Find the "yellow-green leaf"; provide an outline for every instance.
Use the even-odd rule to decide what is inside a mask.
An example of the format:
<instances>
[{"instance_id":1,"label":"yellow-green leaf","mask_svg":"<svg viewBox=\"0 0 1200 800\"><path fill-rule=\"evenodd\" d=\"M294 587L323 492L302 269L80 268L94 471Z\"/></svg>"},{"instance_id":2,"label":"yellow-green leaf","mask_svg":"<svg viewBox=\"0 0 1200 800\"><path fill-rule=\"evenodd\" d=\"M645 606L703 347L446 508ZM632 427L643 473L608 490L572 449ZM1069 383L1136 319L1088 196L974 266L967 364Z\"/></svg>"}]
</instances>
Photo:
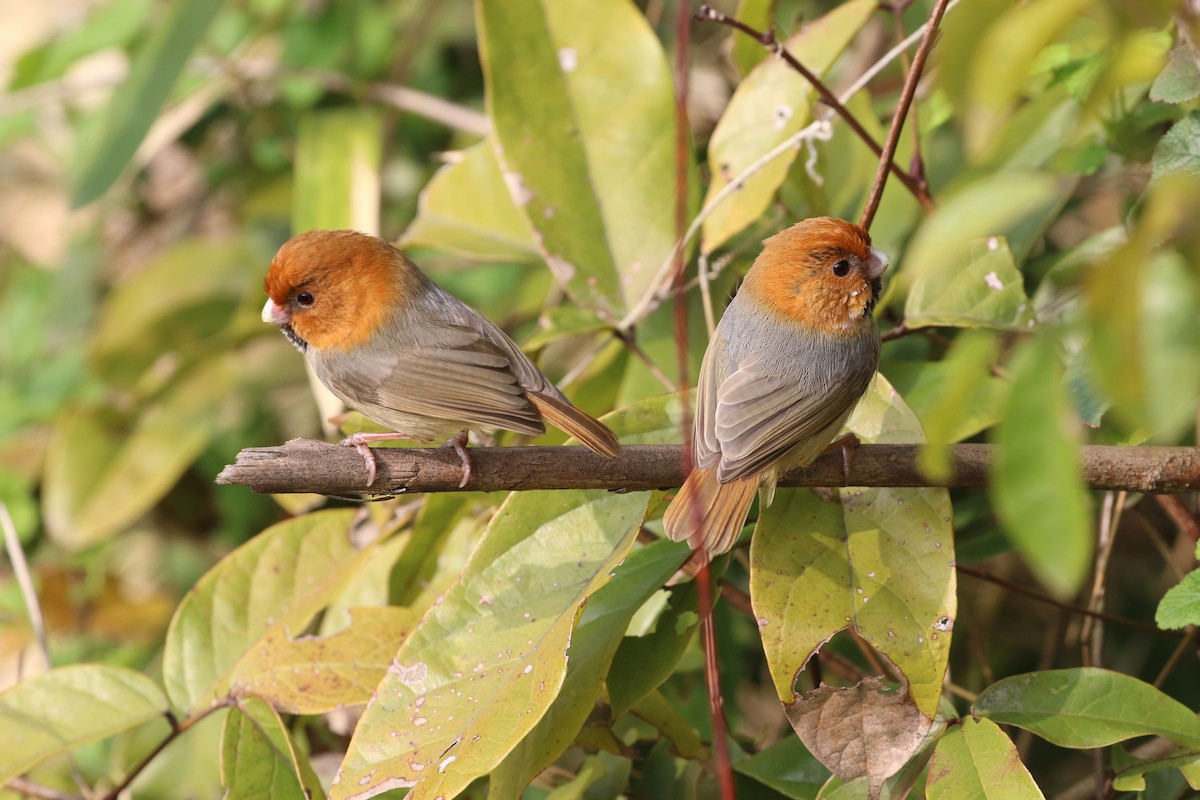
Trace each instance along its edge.
<instances>
[{"instance_id":1,"label":"yellow-green leaf","mask_svg":"<svg viewBox=\"0 0 1200 800\"><path fill-rule=\"evenodd\" d=\"M1034 800L1044 797L1020 757L1012 741L992 721L967 718L942 737L929 764L926 791L929 800L954 800L968 797L983 800Z\"/></svg>"}]
</instances>

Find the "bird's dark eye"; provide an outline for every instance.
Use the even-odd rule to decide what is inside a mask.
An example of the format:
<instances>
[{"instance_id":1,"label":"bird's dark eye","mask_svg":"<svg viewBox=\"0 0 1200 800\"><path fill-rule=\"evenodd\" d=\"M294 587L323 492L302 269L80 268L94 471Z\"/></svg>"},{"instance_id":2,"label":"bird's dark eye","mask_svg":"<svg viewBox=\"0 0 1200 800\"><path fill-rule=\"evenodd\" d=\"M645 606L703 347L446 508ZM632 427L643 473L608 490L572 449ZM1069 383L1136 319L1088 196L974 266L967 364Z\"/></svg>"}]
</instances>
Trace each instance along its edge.
<instances>
[{"instance_id":1,"label":"bird's dark eye","mask_svg":"<svg viewBox=\"0 0 1200 800\"><path fill-rule=\"evenodd\" d=\"M315 301L314 295L310 292L302 292L296 296L296 300L297 304L303 307L309 307L313 305Z\"/></svg>"},{"instance_id":2,"label":"bird's dark eye","mask_svg":"<svg viewBox=\"0 0 1200 800\"><path fill-rule=\"evenodd\" d=\"M849 274L851 268L850 261L843 259L835 263L832 268L833 274L838 277L844 277Z\"/></svg>"}]
</instances>

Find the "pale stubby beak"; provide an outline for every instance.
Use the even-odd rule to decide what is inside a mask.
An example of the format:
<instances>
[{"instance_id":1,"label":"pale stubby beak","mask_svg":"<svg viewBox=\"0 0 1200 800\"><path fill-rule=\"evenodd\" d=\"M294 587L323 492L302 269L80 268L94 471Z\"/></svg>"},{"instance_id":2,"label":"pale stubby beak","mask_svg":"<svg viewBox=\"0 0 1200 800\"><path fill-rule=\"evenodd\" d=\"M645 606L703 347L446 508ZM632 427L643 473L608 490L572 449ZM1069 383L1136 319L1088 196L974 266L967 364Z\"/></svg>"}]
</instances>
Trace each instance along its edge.
<instances>
[{"instance_id":1,"label":"pale stubby beak","mask_svg":"<svg viewBox=\"0 0 1200 800\"><path fill-rule=\"evenodd\" d=\"M888 267L890 263L889 257L879 249L872 247L870 249L871 254L866 264L866 272L869 279L872 280L878 279Z\"/></svg>"},{"instance_id":2,"label":"pale stubby beak","mask_svg":"<svg viewBox=\"0 0 1200 800\"><path fill-rule=\"evenodd\" d=\"M269 297L262 310L261 317L263 322L276 325L281 327L289 323L291 318L289 313L274 303Z\"/></svg>"}]
</instances>

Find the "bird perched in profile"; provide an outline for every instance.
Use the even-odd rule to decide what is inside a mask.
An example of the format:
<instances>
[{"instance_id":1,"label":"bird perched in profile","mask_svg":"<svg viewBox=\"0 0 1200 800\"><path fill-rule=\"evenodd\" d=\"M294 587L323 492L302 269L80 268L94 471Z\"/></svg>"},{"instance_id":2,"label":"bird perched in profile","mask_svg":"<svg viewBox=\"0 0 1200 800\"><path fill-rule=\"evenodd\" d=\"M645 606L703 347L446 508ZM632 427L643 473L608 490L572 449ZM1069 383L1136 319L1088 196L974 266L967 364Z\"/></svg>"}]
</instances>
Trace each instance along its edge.
<instances>
[{"instance_id":1,"label":"bird perched in profile","mask_svg":"<svg viewBox=\"0 0 1200 800\"><path fill-rule=\"evenodd\" d=\"M376 462L368 443L403 438L428 441L448 438L463 460L462 487L470 479L471 463L465 448L468 431L508 430L528 434L544 434L546 420L572 435L595 452L612 458L621 448L614 434L604 425L573 405L502 330L428 278L404 254L379 238L350 230L315 230L293 237L276 253L263 283L268 297L262 312L263 320L280 326L284 334L304 355L320 379L343 403L395 432L353 434L340 443L357 448L366 461L369 487L376 478Z\"/></svg>"},{"instance_id":2,"label":"bird perched in profile","mask_svg":"<svg viewBox=\"0 0 1200 800\"><path fill-rule=\"evenodd\" d=\"M872 312L881 291L880 277L889 264L862 227L839 219L821 217L803 220L767 240L719 323L704 355L697 390L697 405L693 423L693 470L663 516L666 534L675 541L688 540L715 556L730 549L741 532L757 489L763 489L763 505L770 504L778 478L790 469L809 465L832 443L875 374L881 344Z\"/></svg>"}]
</instances>

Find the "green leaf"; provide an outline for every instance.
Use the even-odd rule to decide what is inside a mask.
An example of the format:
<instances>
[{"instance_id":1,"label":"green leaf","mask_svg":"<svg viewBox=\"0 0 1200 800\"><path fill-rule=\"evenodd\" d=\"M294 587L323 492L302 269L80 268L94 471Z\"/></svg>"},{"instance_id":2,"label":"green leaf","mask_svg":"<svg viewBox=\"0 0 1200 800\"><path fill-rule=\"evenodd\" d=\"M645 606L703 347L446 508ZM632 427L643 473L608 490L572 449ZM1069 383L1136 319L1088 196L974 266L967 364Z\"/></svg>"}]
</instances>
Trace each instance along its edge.
<instances>
[{"instance_id":1,"label":"green leaf","mask_svg":"<svg viewBox=\"0 0 1200 800\"><path fill-rule=\"evenodd\" d=\"M938 743L929 766L926 793L928 800L948 800L968 797L983 800L1027 800L1044 797L1021 759L1012 741L990 719L976 720L967 718L944 735Z\"/></svg>"},{"instance_id":2,"label":"green leaf","mask_svg":"<svg viewBox=\"0 0 1200 800\"><path fill-rule=\"evenodd\" d=\"M1074 748L1103 747L1141 735L1158 735L1192 749L1200 748L1200 720L1194 712L1147 683L1123 674L1095 668L1078 668L1029 673L1003 679L986 688L972 704L972 715L986 718L998 724L1009 724L1028 730L1058 746Z\"/></svg>"},{"instance_id":3,"label":"green leaf","mask_svg":"<svg viewBox=\"0 0 1200 800\"><path fill-rule=\"evenodd\" d=\"M1005 253L989 251L986 243L990 237L1001 237L1018 228L1021 221L1046 211L1058 198L1058 179L1043 173L1011 171L996 173L976 180L940 197L938 207L923 220L901 260L905 270L897 275L901 283L909 282L912 307L905 312L921 313L926 304L944 313L957 310L976 325L997 315L1000 322L1011 326L1023 319L1024 309L1017 311L1024 295L1020 278L1013 279L1013 266L1005 262ZM972 276L965 283L957 283L961 273L969 270ZM987 281L987 274L995 271L995 280ZM971 316L972 312L982 315L979 319Z\"/></svg>"},{"instance_id":4,"label":"green leaf","mask_svg":"<svg viewBox=\"0 0 1200 800\"><path fill-rule=\"evenodd\" d=\"M1113 788L1117 791L1144 791L1146 787L1146 775L1168 768L1178 768L1193 789L1200 788L1200 781L1195 779L1200 776L1200 753L1193 751L1175 752L1151 759L1141 759L1127 753L1123 747L1116 745L1112 751Z\"/></svg>"},{"instance_id":5,"label":"green leaf","mask_svg":"<svg viewBox=\"0 0 1200 800\"><path fill-rule=\"evenodd\" d=\"M505 183L493 141L488 139L463 150L456 159L439 169L421 192L417 214L400 240L400 247L428 246L470 258L489 261L530 262L538 258L533 230L524 214L515 204Z\"/></svg>"},{"instance_id":6,"label":"green leaf","mask_svg":"<svg viewBox=\"0 0 1200 800\"><path fill-rule=\"evenodd\" d=\"M326 796L306 757L297 750L276 711L267 703L255 697L244 697L226 717L221 740L221 771L226 800L239 800L246 798L256 800L310 800Z\"/></svg>"},{"instance_id":7,"label":"green leaf","mask_svg":"<svg viewBox=\"0 0 1200 800\"><path fill-rule=\"evenodd\" d=\"M1195 422L1196 398L1200 396L1200 313L1200 286L1190 265L1178 253L1162 252L1144 266L1141 320L1141 350L1146 382L1145 404L1147 428L1162 444L1174 444Z\"/></svg>"},{"instance_id":8,"label":"green leaf","mask_svg":"<svg viewBox=\"0 0 1200 800\"><path fill-rule=\"evenodd\" d=\"M500 508L455 585L427 613L405 641L360 720L330 794L336 798L366 798L395 787L412 786L411 799L452 796L497 765L537 723L558 694L567 672L567 651L582 602L604 584L630 547L646 509L647 493L616 495L599 490L513 493Z\"/></svg>"},{"instance_id":9,"label":"green leaf","mask_svg":"<svg viewBox=\"0 0 1200 800\"><path fill-rule=\"evenodd\" d=\"M932 479L941 480L949 477L951 470L949 445L962 439L963 422L980 413L980 401L981 389L995 388L999 383L987 372L996 356L996 343L992 336L977 332L968 332L958 337L941 362L940 377L936 395L921 417L927 438L918 458L918 465L924 475ZM993 422L999 418L997 414L986 421ZM989 397L994 398L997 392L992 391ZM995 403L990 407L995 410Z\"/></svg>"},{"instance_id":10,"label":"green leaf","mask_svg":"<svg viewBox=\"0 0 1200 800\"><path fill-rule=\"evenodd\" d=\"M731 59L740 76L745 76L770 55L770 51L761 43L747 35L732 31ZM777 0L739 0L735 15L736 19L753 28L765 31L773 28L773 19Z\"/></svg>"},{"instance_id":11,"label":"green leaf","mask_svg":"<svg viewBox=\"0 0 1200 800\"><path fill-rule=\"evenodd\" d=\"M600 698L604 680L633 614L675 572L690 554L689 546L660 540L632 552L625 562L614 570L614 578L590 597L570 642L567 673L560 692L543 717L499 766L490 772L489 793L493 798L517 797L532 780L559 757L571 744Z\"/></svg>"},{"instance_id":12,"label":"green leaf","mask_svg":"<svg viewBox=\"0 0 1200 800\"><path fill-rule=\"evenodd\" d=\"M1149 97L1153 102L1184 103L1200 96L1200 68L1197 64L1195 51L1186 43L1180 43L1170 52L1167 64L1151 86Z\"/></svg>"},{"instance_id":13,"label":"green leaf","mask_svg":"<svg viewBox=\"0 0 1200 800\"><path fill-rule=\"evenodd\" d=\"M541 253L558 280L579 304L618 317L645 293L674 246L674 86L660 42L637 7L627 0L599 4L585 0L514 0L502 3L476 2L480 50L499 159L511 195L536 231Z\"/></svg>"},{"instance_id":14,"label":"green leaf","mask_svg":"<svg viewBox=\"0 0 1200 800\"><path fill-rule=\"evenodd\" d=\"M974 328L1025 329L1033 327L1034 321L1030 302L1024 291L1023 278L1004 237L995 236L968 243L965 265L942 260L935 269L920 269L909 291L905 308L905 324L911 328L939 325Z\"/></svg>"},{"instance_id":15,"label":"green leaf","mask_svg":"<svg viewBox=\"0 0 1200 800\"><path fill-rule=\"evenodd\" d=\"M228 358L219 358L199 366L154 401L141 409L130 430L121 437L105 428L96 416L76 410L64 412L57 421L48 454L44 479L44 510L48 533L59 545L76 550L104 540L126 527L156 504L173 486L204 449L218 429L222 400L228 397L231 380Z\"/></svg>"},{"instance_id":16,"label":"green leaf","mask_svg":"<svg viewBox=\"0 0 1200 800\"><path fill-rule=\"evenodd\" d=\"M88 150L72 181L72 206L79 207L97 199L110 187L133 157L176 81L194 48L204 35L223 3L219 0L180 0L169 6L168 16L136 55L127 79L118 86L105 112L98 142Z\"/></svg>"},{"instance_id":17,"label":"green leaf","mask_svg":"<svg viewBox=\"0 0 1200 800\"><path fill-rule=\"evenodd\" d=\"M0 727L4 732L5 747L0 748L0 784L27 771L49 757L70 751L88 742L115 735L163 715L168 710L166 697L156 683L146 676L128 668L96 664L86 664L59 668L22 681L0 693Z\"/></svg>"},{"instance_id":18,"label":"green leaf","mask_svg":"<svg viewBox=\"0 0 1200 800\"><path fill-rule=\"evenodd\" d=\"M1155 622L1161 629L1181 629L1190 625L1200 625L1200 570L1192 570L1180 582L1165 593L1156 610Z\"/></svg>"},{"instance_id":19,"label":"green leaf","mask_svg":"<svg viewBox=\"0 0 1200 800\"><path fill-rule=\"evenodd\" d=\"M1063 384L1063 373L1052 339L1040 338L1030 342L1013 362L1013 380L1007 414L994 431L993 441L998 445L990 494L1002 525L1034 574L1059 597L1071 596L1087 575L1093 549L1088 496L1083 482L1076 444L1069 430L1069 406Z\"/></svg>"},{"instance_id":20,"label":"green leaf","mask_svg":"<svg viewBox=\"0 0 1200 800\"><path fill-rule=\"evenodd\" d=\"M975 39L967 85L970 108L963 118L968 152L973 158L980 159L995 143L995 135L1018 100L1038 55L1066 27L1075 21L1089 5L1088 0L1035 0L1005 11Z\"/></svg>"},{"instance_id":21,"label":"green leaf","mask_svg":"<svg viewBox=\"0 0 1200 800\"><path fill-rule=\"evenodd\" d=\"M830 779L830 771L804 747L798 738L789 736L781 739L769 747L750 757L739 761L734 766L735 771L753 778L793 800L815 800L821 788Z\"/></svg>"},{"instance_id":22,"label":"green leaf","mask_svg":"<svg viewBox=\"0 0 1200 800\"><path fill-rule=\"evenodd\" d=\"M187 711L205 708L228 696L244 693L246 685L264 679L262 672L271 668L271 654L260 655L259 648L287 649L287 641L302 635L316 613L329 604L354 576L357 566L372 553L370 548L356 549L349 536L354 513L351 509L315 512L271 527L224 558L198 582L179 605L168 629L163 664L164 679L174 707Z\"/></svg>"},{"instance_id":23,"label":"green leaf","mask_svg":"<svg viewBox=\"0 0 1200 800\"><path fill-rule=\"evenodd\" d=\"M811 122L814 91L805 79L778 57L760 63L739 85L716 127L709 143L708 159L713 175L703 204L707 208L730 181L763 156ZM797 150L792 149L767 164L713 210L702 226L701 249L708 254L762 216L787 174ZM850 0L808 24L784 43L791 54L817 76L822 77L859 32L877 6L870 0Z\"/></svg>"},{"instance_id":24,"label":"green leaf","mask_svg":"<svg viewBox=\"0 0 1200 800\"><path fill-rule=\"evenodd\" d=\"M692 639L699 622L696 606L695 585L690 582L684 586L670 589L668 606L658 617L653 631L643 636L628 636L621 642L607 679L609 701L615 717L619 717L669 678Z\"/></svg>"},{"instance_id":25,"label":"green leaf","mask_svg":"<svg viewBox=\"0 0 1200 800\"><path fill-rule=\"evenodd\" d=\"M1153 154L1151 182L1155 183L1170 175L1177 175L1194 180L1200 173L1200 112L1194 111L1180 120L1163 136Z\"/></svg>"},{"instance_id":26,"label":"green leaf","mask_svg":"<svg viewBox=\"0 0 1200 800\"><path fill-rule=\"evenodd\" d=\"M909 681L912 698L921 712L931 719L940 697L956 607L953 539L949 496L945 489L839 489L831 503L808 490L779 490L772 506L761 516L751 544L751 595L768 663L779 698L787 705L795 701L794 681L810 656L836 633L849 627L888 658ZM917 419L882 376L878 376L847 424L862 441L879 443L920 441L923 437Z\"/></svg>"},{"instance_id":27,"label":"green leaf","mask_svg":"<svg viewBox=\"0 0 1200 800\"><path fill-rule=\"evenodd\" d=\"M371 109L337 109L310 112L301 119L297 133L292 218L293 231L301 232L316 228L333 229L349 228L371 232L377 230L379 211L379 174L382 144L382 123L378 111Z\"/></svg>"}]
</instances>

